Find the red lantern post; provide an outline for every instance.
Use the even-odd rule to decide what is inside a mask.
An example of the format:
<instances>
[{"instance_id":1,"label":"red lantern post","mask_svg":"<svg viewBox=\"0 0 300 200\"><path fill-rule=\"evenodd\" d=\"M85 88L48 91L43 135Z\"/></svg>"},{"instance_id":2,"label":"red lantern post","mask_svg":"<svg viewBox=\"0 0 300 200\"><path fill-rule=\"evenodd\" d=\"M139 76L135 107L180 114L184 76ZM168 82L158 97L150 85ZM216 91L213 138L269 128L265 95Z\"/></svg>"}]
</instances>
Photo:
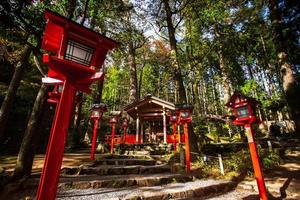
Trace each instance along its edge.
<instances>
[{"instance_id":1,"label":"red lantern post","mask_svg":"<svg viewBox=\"0 0 300 200\"><path fill-rule=\"evenodd\" d=\"M112 126L111 135L111 141L110 152L111 156L113 154L114 144L114 143L115 127L118 122L119 118L119 117L121 113L120 111L111 111L110 115L110 119L109 122Z\"/></svg>"},{"instance_id":2,"label":"red lantern post","mask_svg":"<svg viewBox=\"0 0 300 200\"><path fill-rule=\"evenodd\" d=\"M236 118L233 122L234 124L239 125L244 125L246 131L246 135L248 140L249 148L253 166L254 172L258 187L259 191L260 197L263 200L268 200L266 187L265 185L262 171L258 153L257 148L254 137L254 132L251 126L252 123L257 123L261 122L256 118L255 112L256 106L258 102L255 99L247 97L237 92L235 92L231 97L229 102L225 105L233 109L234 114Z\"/></svg>"},{"instance_id":3,"label":"red lantern post","mask_svg":"<svg viewBox=\"0 0 300 200\"><path fill-rule=\"evenodd\" d=\"M192 122L191 113L193 109L194 108L190 105L186 104L177 104L176 107L177 119L177 123L179 124L183 124L184 128L185 144L185 148L186 166L186 171L189 172L190 172L190 147L188 131L188 123Z\"/></svg>"},{"instance_id":4,"label":"red lantern post","mask_svg":"<svg viewBox=\"0 0 300 200\"><path fill-rule=\"evenodd\" d=\"M128 118L124 118L122 125L123 131L123 138L122 143L125 144L126 142L126 132L128 125L128 120L129 122Z\"/></svg>"},{"instance_id":5,"label":"red lantern post","mask_svg":"<svg viewBox=\"0 0 300 200\"><path fill-rule=\"evenodd\" d=\"M99 104L94 104L92 107L91 118L94 122L94 125L92 143L91 151L90 160L94 160L95 149L96 147L97 134L97 130L99 122L100 121L102 117L102 113L106 111L106 107L105 104L101 103Z\"/></svg>"},{"instance_id":6,"label":"red lantern post","mask_svg":"<svg viewBox=\"0 0 300 200\"><path fill-rule=\"evenodd\" d=\"M177 150L176 145L177 147L177 138L176 140L177 136L177 117L175 113L173 115L173 112L170 116L170 121L173 126L173 138L174 154L175 154Z\"/></svg>"},{"instance_id":7,"label":"red lantern post","mask_svg":"<svg viewBox=\"0 0 300 200\"><path fill-rule=\"evenodd\" d=\"M96 80L100 80L104 78L103 73L97 72L92 68L97 67L101 67L108 51L118 46L116 42L86 28L59 15L49 10L45 10L45 17L47 21L44 33L42 45L43 49L51 52L51 55L45 54L43 57L43 62L49 65L48 77L61 81L63 86L60 99L57 105L49 140L47 148L45 160L37 193L37 200L54 200L56 195L59 176L70 119L75 99L76 91L80 90L84 92L91 92L89 87L92 82Z\"/></svg>"}]
</instances>

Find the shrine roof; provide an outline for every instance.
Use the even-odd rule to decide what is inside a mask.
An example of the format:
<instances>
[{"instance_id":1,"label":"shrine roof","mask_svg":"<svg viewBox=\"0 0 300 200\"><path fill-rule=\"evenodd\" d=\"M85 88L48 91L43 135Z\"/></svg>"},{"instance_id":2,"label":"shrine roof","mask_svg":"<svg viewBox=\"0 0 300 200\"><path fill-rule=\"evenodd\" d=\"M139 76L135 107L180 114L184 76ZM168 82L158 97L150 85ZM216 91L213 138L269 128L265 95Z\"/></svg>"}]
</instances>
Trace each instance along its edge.
<instances>
[{"instance_id":1,"label":"shrine roof","mask_svg":"<svg viewBox=\"0 0 300 200\"><path fill-rule=\"evenodd\" d=\"M138 115L139 116L143 118L145 120L149 120L157 118L162 118L163 114L165 108L165 112L171 111L175 111L175 104L161 99L157 97L153 96L149 94L142 99L138 101L136 101L124 107L124 112L125 110L128 114L130 116L134 119L136 119Z\"/></svg>"}]
</instances>

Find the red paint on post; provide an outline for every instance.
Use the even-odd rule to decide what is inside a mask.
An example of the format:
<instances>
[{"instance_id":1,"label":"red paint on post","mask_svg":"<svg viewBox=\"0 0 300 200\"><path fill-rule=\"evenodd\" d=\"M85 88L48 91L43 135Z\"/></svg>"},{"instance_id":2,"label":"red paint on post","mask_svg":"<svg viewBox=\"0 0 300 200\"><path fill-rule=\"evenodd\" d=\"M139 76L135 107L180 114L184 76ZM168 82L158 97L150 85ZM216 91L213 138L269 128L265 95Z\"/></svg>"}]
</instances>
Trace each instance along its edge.
<instances>
[{"instance_id":1,"label":"red paint on post","mask_svg":"<svg viewBox=\"0 0 300 200\"><path fill-rule=\"evenodd\" d=\"M254 172L257 183L260 196L261 199L263 200L267 200L267 191L265 185L262 171L257 150L256 144L253 137L253 130L251 126L251 124L246 124L245 127L248 140L249 147L252 161Z\"/></svg>"},{"instance_id":2,"label":"red paint on post","mask_svg":"<svg viewBox=\"0 0 300 200\"><path fill-rule=\"evenodd\" d=\"M96 119L94 121L94 128L92 142L92 147L91 151L90 160L94 160L95 149L96 147L97 131L99 121L100 120Z\"/></svg>"},{"instance_id":3,"label":"red paint on post","mask_svg":"<svg viewBox=\"0 0 300 200\"><path fill-rule=\"evenodd\" d=\"M60 170L62 162L65 144L67 136L68 128L70 120L73 107L74 98L76 90L74 86L70 84L67 79L64 83L64 87L61 96L60 100L57 107L53 123L47 148L46 156L38 190L37 193L37 200L51 200L55 199L57 191L57 186L59 178Z\"/></svg>"},{"instance_id":4,"label":"red paint on post","mask_svg":"<svg viewBox=\"0 0 300 200\"><path fill-rule=\"evenodd\" d=\"M177 127L176 123L173 123L173 139L174 151L174 155L176 153L177 149L176 148L177 142L176 138L177 134L177 129L176 131Z\"/></svg>"},{"instance_id":5,"label":"red paint on post","mask_svg":"<svg viewBox=\"0 0 300 200\"><path fill-rule=\"evenodd\" d=\"M112 126L112 130L111 134L112 132L111 137L111 142L110 153L112 156L113 152L114 146L114 141L115 129L115 125L113 122Z\"/></svg>"},{"instance_id":6,"label":"red paint on post","mask_svg":"<svg viewBox=\"0 0 300 200\"><path fill-rule=\"evenodd\" d=\"M126 142L126 129L128 128L124 127L123 130L123 139L122 143L125 144Z\"/></svg>"},{"instance_id":7,"label":"red paint on post","mask_svg":"<svg viewBox=\"0 0 300 200\"><path fill-rule=\"evenodd\" d=\"M188 123L184 123L184 128L185 142L185 146L186 162L186 171L189 172L190 172L190 150L189 143L188 128Z\"/></svg>"}]
</instances>

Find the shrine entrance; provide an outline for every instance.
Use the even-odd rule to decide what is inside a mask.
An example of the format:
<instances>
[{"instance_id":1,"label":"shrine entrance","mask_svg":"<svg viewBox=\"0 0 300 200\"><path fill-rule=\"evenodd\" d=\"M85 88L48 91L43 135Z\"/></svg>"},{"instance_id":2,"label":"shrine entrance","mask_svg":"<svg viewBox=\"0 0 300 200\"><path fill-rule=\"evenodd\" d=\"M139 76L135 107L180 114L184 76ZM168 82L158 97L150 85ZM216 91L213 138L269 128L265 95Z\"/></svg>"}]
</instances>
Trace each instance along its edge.
<instances>
[{"instance_id":1,"label":"shrine entrance","mask_svg":"<svg viewBox=\"0 0 300 200\"><path fill-rule=\"evenodd\" d=\"M140 100L141 101L134 102L124 107L124 109L131 118L135 120L136 129L135 132L135 139L136 143L169 143L172 139L168 137L167 133L169 132L169 117L166 117L170 111L175 111L175 105L169 102L158 98L151 95L147 95L144 99Z\"/></svg>"}]
</instances>

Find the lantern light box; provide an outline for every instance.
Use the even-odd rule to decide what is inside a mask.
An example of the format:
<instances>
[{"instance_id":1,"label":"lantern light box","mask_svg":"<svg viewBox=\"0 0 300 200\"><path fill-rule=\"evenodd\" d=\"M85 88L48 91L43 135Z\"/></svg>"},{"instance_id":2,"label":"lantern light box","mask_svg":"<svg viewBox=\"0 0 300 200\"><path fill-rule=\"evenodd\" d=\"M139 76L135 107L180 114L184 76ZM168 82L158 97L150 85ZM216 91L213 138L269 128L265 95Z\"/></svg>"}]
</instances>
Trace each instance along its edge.
<instances>
[{"instance_id":1,"label":"lantern light box","mask_svg":"<svg viewBox=\"0 0 300 200\"><path fill-rule=\"evenodd\" d=\"M127 128L128 126L128 120L129 122L128 118L124 118L122 125L122 128Z\"/></svg>"},{"instance_id":2,"label":"lantern light box","mask_svg":"<svg viewBox=\"0 0 300 200\"><path fill-rule=\"evenodd\" d=\"M192 120L191 113L193 109L193 106L189 104L178 104L174 105L176 106L177 122L178 124L191 122Z\"/></svg>"},{"instance_id":3,"label":"lantern light box","mask_svg":"<svg viewBox=\"0 0 300 200\"><path fill-rule=\"evenodd\" d=\"M259 121L256 117L256 105L259 103L253 98L244 96L244 95L238 92L234 92L234 93L227 104L225 104L226 106L232 108L234 114L236 118L234 118L236 119L232 122L237 125L242 125L250 123L258 122Z\"/></svg>"},{"instance_id":4,"label":"lantern light box","mask_svg":"<svg viewBox=\"0 0 300 200\"><path fill-rule=\"evenodd\" d=\"M170 118L170 122L172 123L176 123L177 119L177 116L175 115L171 115Z\"/></svg>"},{"instance_id":5,"label":"lantern light box","mask_svg":"<svg viewBox=\"0 0 300 200\"><path fill-rule=\"evenodd\" d=\"M47 21L43 37L42 45L42 49L52 52L51 55L47 54L43 54L43 62L49 65L48 77L63 81L67 79L72 80L73 84L77 89L87 93L92 91L88 88L93 81L103 79L103 72L96 72L95 68L101 68L108 51L116 47L119 43L95 32L51 11L46 9L45 12L45 17Z\"/></svg>"},{"instance_id":6,"label":"lantern light box","mask_svg":"<svg viewBox=\"0 0 300 200\"><path fill-rule=\"evenodd\" d=\"M91 113L91 118L94 119L100 119L102 117L102 113L106 111L107 109L106 110L106 105L103 103L99 103L101 104L93 104L92 109L91 107L92 112Z\"/></svg>"},{"instance_id":7,"label":"lantern light box","mask_svg":"<svg viewBox=\"0 0 300 200\"><path fill-rule=\"evenodd\" d=\"M121 111L111 111L110 113L110 117L109 122L110 124L114 124L118 123L119 118L121 114Z\"/></svg>"}]
</instances>

